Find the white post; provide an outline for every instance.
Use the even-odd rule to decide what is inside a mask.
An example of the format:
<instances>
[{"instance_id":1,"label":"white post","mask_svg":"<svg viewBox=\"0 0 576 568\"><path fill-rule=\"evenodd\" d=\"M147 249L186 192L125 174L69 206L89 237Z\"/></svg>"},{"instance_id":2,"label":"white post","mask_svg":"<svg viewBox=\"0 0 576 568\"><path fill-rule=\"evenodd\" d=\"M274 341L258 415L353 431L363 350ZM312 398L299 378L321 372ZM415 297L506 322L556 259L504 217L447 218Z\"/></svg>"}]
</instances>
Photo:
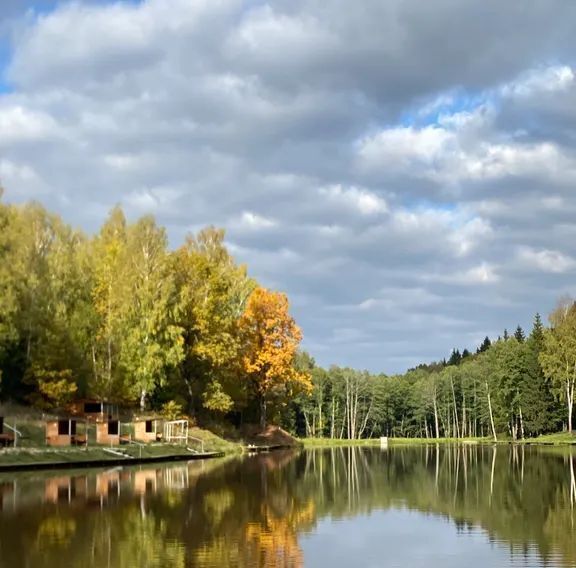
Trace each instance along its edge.
<instances>
[{"instance_id":1,"label":"white post","mask_svg":"<svg viewBox=\"0 0 576 568\"><path fill-rule=\"evenodd\" d=\"M383 449L387 449L388 447L388 437L380 437L380 447Z\"/></svg>"}]
</instances>

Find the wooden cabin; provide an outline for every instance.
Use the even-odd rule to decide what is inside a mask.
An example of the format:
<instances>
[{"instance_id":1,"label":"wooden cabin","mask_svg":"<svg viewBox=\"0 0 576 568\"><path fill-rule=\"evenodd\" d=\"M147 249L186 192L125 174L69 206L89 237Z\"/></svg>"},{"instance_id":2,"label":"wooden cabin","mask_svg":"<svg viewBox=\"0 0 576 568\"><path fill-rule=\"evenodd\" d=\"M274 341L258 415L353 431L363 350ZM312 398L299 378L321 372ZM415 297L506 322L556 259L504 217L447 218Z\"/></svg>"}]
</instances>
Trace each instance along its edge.
<instances>
[{"instance_id":1,"label":"wooden cabin","mask_svg":"<svg viewBox=\"0 0 576 568\"><path fill-rule=\"evenodd\" d=\"M4 417L0 417L0 446L6 447L9 446L13 446L14 444L15 437L13 433L7 432L4 431Z\"/></svg>"},{"instance_id":2,"label":"wooden cabin","mask_svg":"<svg viewBox=\"0 0 576 568\"><path fill-rule=\"evenodd\" d=\"M78 433L77 428L79 420L75 418L58 418L60 419L48 420L46 423L46 445L53 446L85 445L87 441L86 435Z\"/></svg>"},{"instance_id":3,"label":"wooden cabin","mask_svg":"<svg viewBox=\"0 0 576 568\"><path fill-rule=\"evenodd\" d=\"M118 419L110 419L96 423L96 444L113 445L119 445L121 440L120 432L121 425Z\"/></svg>"},{"instance_id":4,"label":"wooden cabin","mask_svg":"<svg viewBox=\"0 0 576 568\"><path fill-rule=\"evenodd\" d=\"M143 418L137 419L134 423L134 440L147 443L161 441L163 436L163 421L158 418L151 417L149 418Z\"/></svg>"},{"instance_id":5,"label":"wooden cabin","mask_svg":"<svg viewBox=\"0 0 576 568\"><path fill-rule=\"evenodd\" d=\"M117 405L104 401L92 399L74 401L69 407L71 415L80 416L91 421L100 421L111 420L118 417L119 409Z\"/></svg>"}]
</instances>

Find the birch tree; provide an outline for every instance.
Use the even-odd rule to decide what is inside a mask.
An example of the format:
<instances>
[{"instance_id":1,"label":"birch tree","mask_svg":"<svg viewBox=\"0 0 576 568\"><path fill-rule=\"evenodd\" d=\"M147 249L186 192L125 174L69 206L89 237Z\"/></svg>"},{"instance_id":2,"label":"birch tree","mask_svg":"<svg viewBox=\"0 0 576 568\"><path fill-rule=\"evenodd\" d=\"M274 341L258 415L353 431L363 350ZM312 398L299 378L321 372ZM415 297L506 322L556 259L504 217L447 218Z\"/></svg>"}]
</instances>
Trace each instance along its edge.
<instances>
[{"instance_id":1,"label":"birch tree","mask_svg":"<svg viewBox=\"0 0 576 568\"><path fill-rule=\"evenodd\" d=\"M138 395L141 411L145 408L147 395L156 387L164 385L167 369L177 365L183 357L181 328L175 324L176 290L167 255L167 239L164 229L158 227L152 217L144 217L128 229L125 262L125 296L123 304L124 322L124 335L121 351L121 362L127 373L130 391Z\"/></svg>"},{"instance_id":2,"label":"birch tree","mask_svg":"<svg viewBox=\"0 0 576 568\"><path fill-rule=\"evenodd\" d=\"M540 353L540 363L545 374L551 381L557 396L566 406L567 430L572 433L572 425L574 398L576 383L576 305L570 298L561 301L557 308L550 315L551 328L544 330L544 335L542 349Z\"/></svg>"}]
</instances>

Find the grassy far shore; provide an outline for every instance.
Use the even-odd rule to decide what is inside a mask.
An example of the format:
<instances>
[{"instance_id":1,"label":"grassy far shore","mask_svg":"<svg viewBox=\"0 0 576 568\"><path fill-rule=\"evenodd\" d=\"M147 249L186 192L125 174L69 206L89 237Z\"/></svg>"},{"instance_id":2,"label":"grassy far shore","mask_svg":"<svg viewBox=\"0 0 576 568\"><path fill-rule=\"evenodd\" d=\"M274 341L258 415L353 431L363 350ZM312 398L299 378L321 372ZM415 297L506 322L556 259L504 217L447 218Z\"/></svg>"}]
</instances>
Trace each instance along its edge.
<instances>
[{"instance_id":1,"label":"grassy far shore","mask_svg":"<svg viewBox=\"0 0 576 568\"><path fill-rule=\"evenodd\" d=\"M465 438L388 438L388 446L403 445L448 444L493 444L495 443L492 437L469 437ZM499 437L497 444L552 445L576 445L576 433L563 432L544 435L537 437L514 441L510 438L503 436ZM374 438L354 440L323 438L304 438L300 440L305 448L322 447L351 446L380 446L380 438Z\"/></svg>"}]
</instances>

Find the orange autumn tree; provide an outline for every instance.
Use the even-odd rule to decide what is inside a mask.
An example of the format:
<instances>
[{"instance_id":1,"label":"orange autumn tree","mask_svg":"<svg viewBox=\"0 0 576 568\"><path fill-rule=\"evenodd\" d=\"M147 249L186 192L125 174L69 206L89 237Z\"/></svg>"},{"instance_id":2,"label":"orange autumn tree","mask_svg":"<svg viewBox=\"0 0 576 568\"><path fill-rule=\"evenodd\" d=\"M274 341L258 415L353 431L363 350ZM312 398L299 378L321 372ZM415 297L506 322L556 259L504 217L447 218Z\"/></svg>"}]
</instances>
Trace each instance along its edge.
<instances>
[{"instance_id":1,"label":"orange autumn tree","mask_svg":"<svg viewBox=\"0 0 576 568\"><path fill-rule=\"evenodd\" d=\"M249 387L258 402L260 410L260 426L266 428L267 403L272 398L285 398L300 390L310 391L311 387L311 379L309 374L297 371L294 366L294 359L303 334L289 313L289 302L285 294L258 287L253 291L248 300L246 308L238 323L243 347L242 370L249 382Z\"/></svg>"}]
</instances>

